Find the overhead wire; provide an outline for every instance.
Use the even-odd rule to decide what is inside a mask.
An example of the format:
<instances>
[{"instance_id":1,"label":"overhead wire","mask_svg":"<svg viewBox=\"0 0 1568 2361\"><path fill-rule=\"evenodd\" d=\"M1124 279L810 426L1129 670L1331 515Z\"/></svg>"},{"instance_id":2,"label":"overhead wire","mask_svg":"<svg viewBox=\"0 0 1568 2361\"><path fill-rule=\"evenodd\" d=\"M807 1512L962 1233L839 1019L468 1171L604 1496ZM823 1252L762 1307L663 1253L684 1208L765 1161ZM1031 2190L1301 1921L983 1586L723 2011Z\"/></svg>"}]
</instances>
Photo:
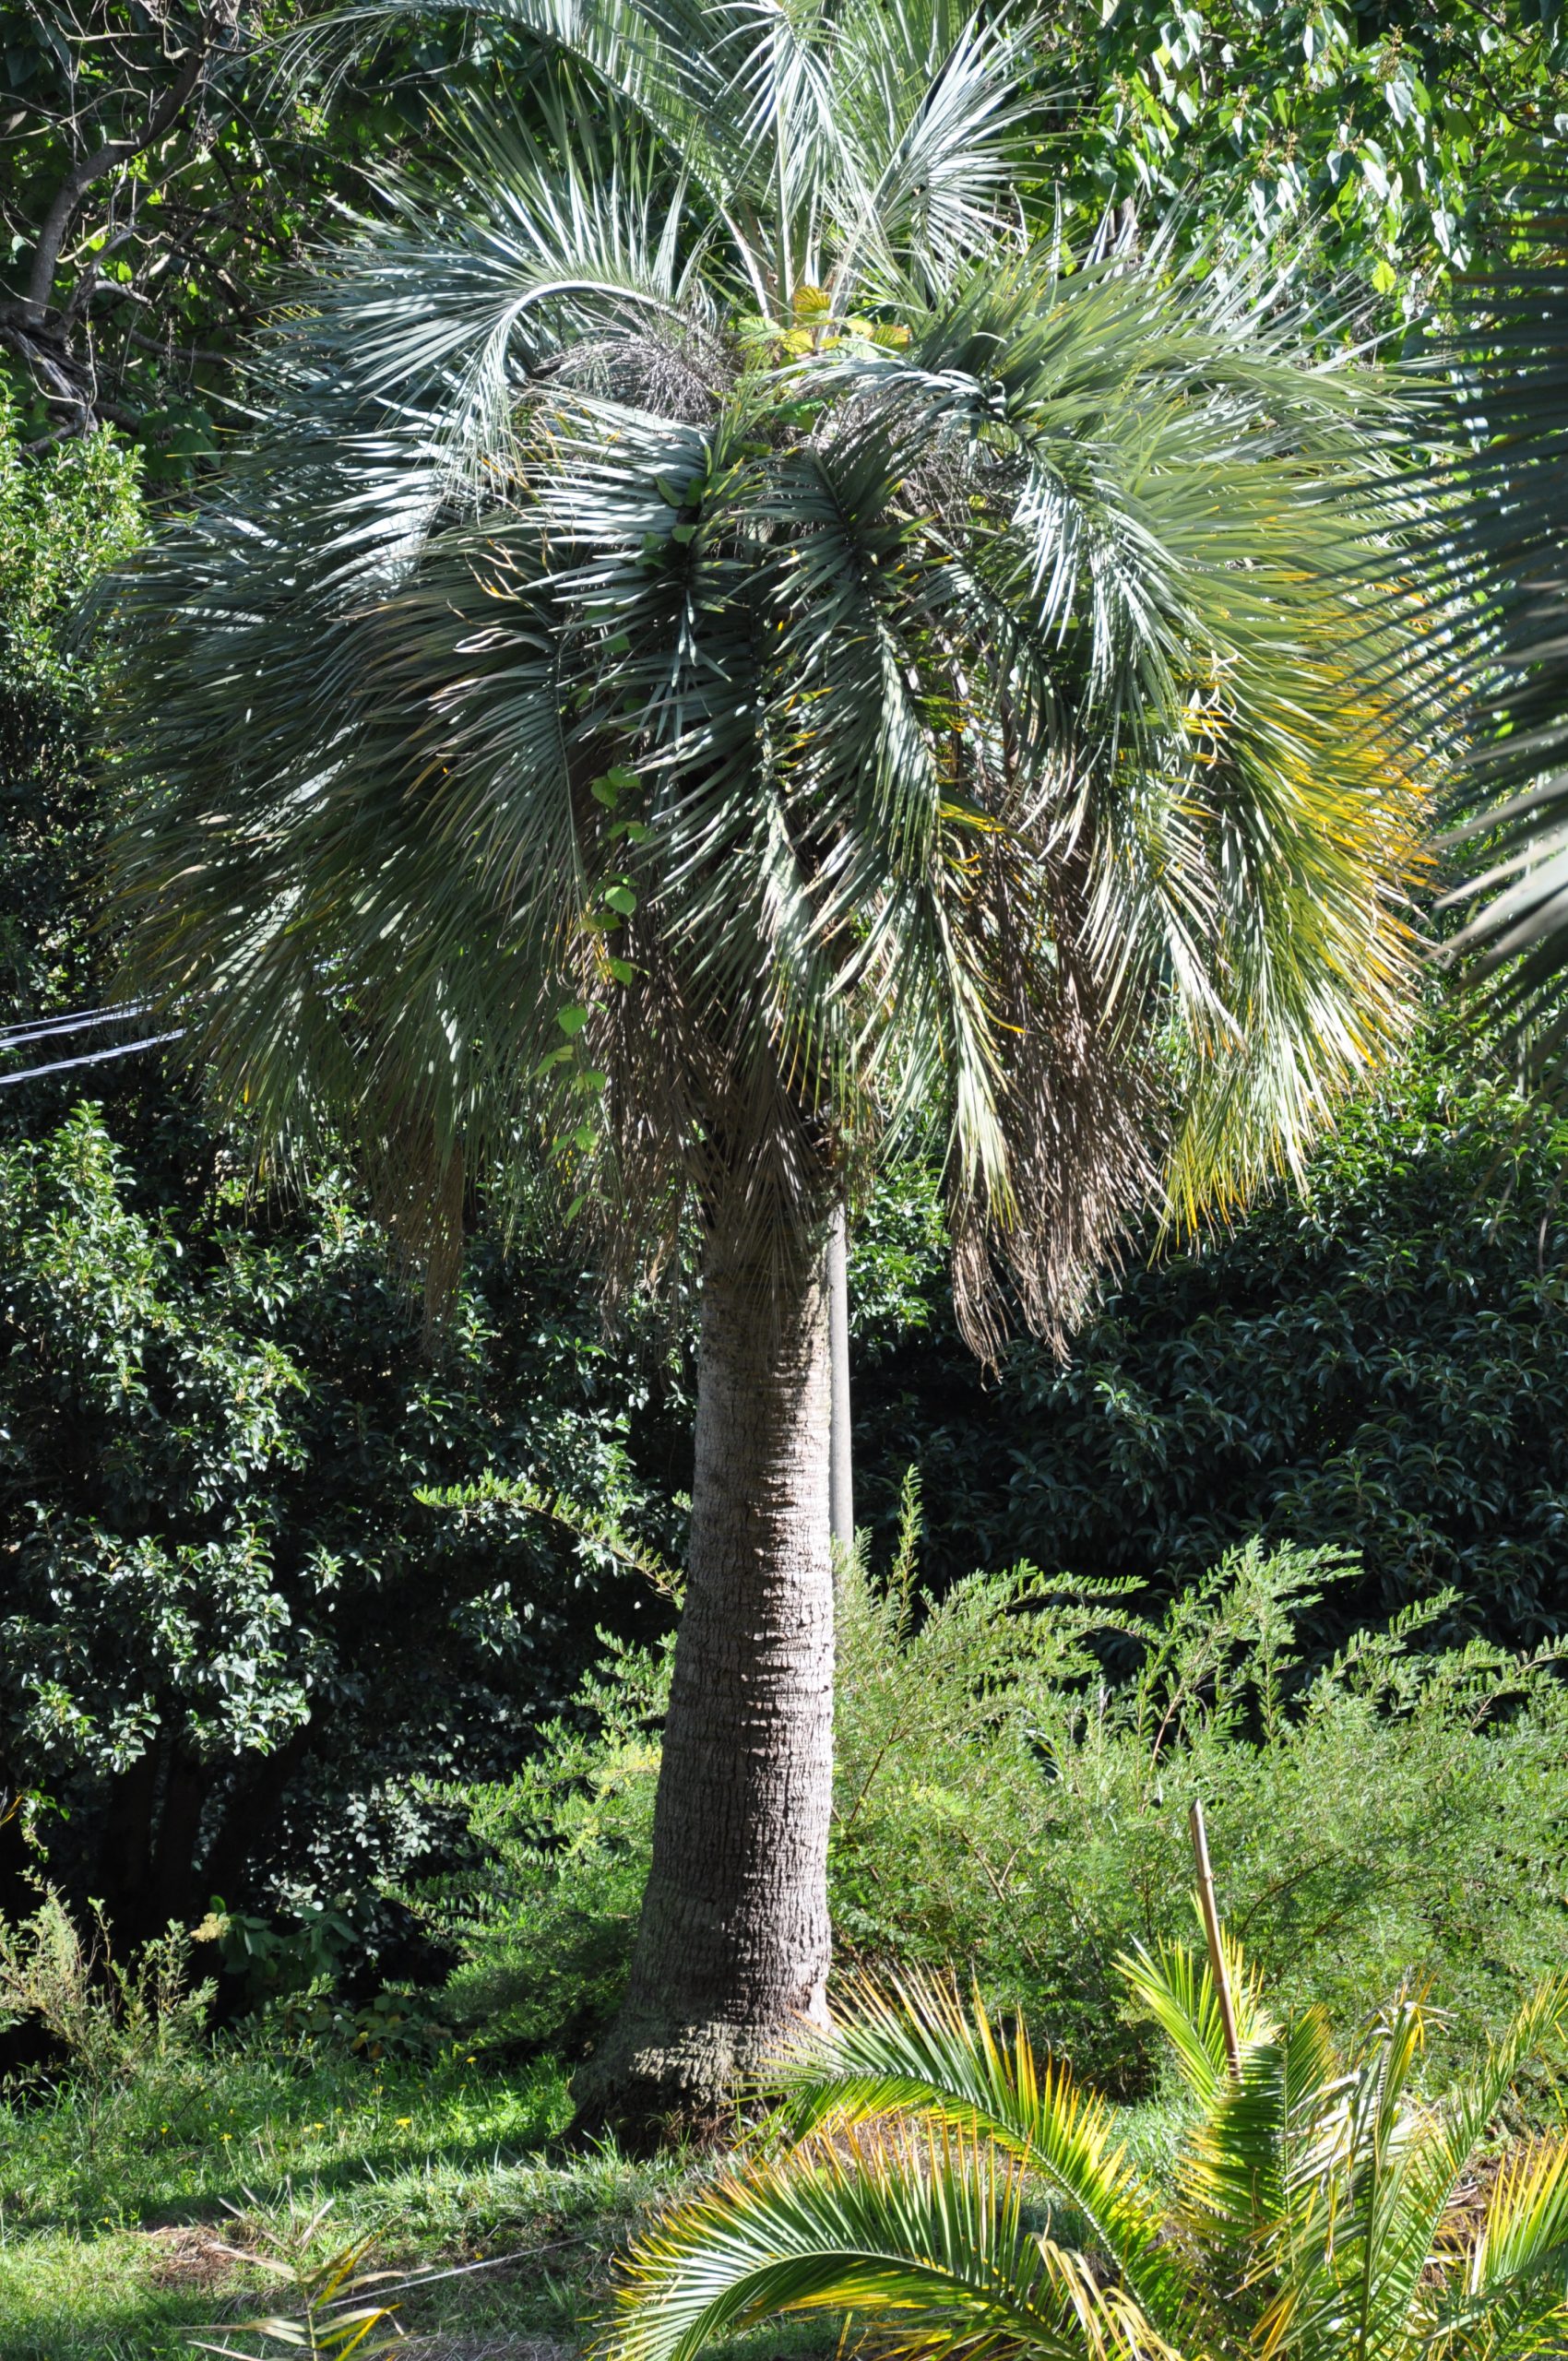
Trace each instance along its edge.
<instances>
[{"instance_id":1,"label":"overhead wire","mask_svg":"<svg viewBox=\"0 0 1568 2361\"><path fill-rule=\"evenodd\" d=\"M0 1087L125 1056L184 1038L186 1028L180 1027L172 1030L66 1059L0 1076Z\"/></svg>"},{"instance_id":2,"label":"overhead wire","mask_svg":"<svg viewBox=\"0 0 1568 2361\"><path fill-rule=\"evenodd\" d=\"M18 1047L35 1039L54 1037L92 1028L100 1025L125 1020L146 1013L146 1003L131 1003L113 1005L104 1009L44 1019L25 1019L9 1027L0 1026L0 1049Z\"/></svg>"},{"instance_id":3,"label":"overhead wire","mask_svg":"<svg viewBox=\"0 0 1568 2361\"><path fill-rule=\"evenodd\" d=\"M74 1035L147 1015L147 1003L132 1002L47 1018L24 1019L8 1027L0 1026L0 1054L38 1043L57 1041ZM126 1056L184 1038L185 1028L182 1026L33 1066L13 1073L0 1074L0 1088Z\"/></svg>"}]
</instances>

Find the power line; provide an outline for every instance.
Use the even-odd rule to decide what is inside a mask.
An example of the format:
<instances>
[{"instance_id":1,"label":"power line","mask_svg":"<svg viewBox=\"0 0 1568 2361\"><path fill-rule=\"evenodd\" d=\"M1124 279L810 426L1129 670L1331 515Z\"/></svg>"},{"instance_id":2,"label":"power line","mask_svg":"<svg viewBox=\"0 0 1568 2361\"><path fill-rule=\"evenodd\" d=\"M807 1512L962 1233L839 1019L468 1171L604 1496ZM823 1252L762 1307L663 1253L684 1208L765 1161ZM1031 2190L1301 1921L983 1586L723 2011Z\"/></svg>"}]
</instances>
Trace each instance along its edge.
<instances>
[{"instance_id":1,"label":"power line","mask_svg":"<svg viewBox=\"0 0 1568 2361\"><path fill-rule=\"evenodd\" d=\"M137 1016L146 1012L146 1003L125 1003L104 1009L49 1019L22 1020L13 1027L0 1027L0 1050L21 1046L35 1039L60 1036Z\"/></svg>"},{"instance_id":2,"label":"power line","mask_svg":"<svg viewBox=\"0 0 1568 2361\"><path fill-rule=\"evenodd\" d=\"M168 1032L61 1061L57 1061L18 1073L0 1075L0 1087L125 1056L184 1038L186 1028L181 1027Z\"/></svg>"}]
</instances>

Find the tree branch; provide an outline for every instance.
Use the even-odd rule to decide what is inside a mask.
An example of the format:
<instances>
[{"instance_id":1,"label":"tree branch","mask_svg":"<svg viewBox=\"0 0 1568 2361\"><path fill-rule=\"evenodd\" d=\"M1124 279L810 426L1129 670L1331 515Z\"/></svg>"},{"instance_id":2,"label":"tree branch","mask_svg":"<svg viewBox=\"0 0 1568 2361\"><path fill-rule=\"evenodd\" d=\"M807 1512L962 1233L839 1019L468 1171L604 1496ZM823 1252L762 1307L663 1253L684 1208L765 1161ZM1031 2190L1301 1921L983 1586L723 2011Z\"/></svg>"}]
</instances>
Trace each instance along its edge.
<instances>
[{"instance_id":1,"label":"tree branch","mask_svg":"<svg viewBox=\"0 0 1568 2361\"><path fill-rule=\"evenodd\" d=\"M173 126L196 89L220 36L232 25L237 0L220 0L203 15L179 74L152 113L141 136L106 140L68 172L57 189L42 221L35 249L22 315L30 324L40 324L45 317L65 234L81 198L94 182L156 145Z\"/></svg>"}]
</instances>

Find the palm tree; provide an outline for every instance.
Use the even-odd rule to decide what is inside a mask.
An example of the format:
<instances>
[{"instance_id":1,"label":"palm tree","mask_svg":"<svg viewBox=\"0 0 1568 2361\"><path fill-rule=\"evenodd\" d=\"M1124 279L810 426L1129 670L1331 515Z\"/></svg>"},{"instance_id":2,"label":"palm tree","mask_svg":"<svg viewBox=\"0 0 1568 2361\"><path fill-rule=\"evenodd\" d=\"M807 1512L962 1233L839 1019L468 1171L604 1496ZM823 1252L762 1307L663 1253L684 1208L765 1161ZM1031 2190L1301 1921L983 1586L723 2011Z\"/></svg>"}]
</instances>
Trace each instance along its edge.
<instances>
[{"instance_id":1,"label":"palm tree","mask_svg":"<svg viewBox=\"0 0 1568 2361\"><path fill-rule=\"evenodd\" d=\"M1122 1963L1134 1999L1162 2029L1191 2106L1168 2187L1148 2178L1117 2142L1111 2114L1059 2067L1038 2066L1021 2028L1007 2042L976 2003L925 1983L860 1987L832 2030L795 2055L778 2079L790 2132L654 2224L627 2260L601 2361L694 2361L715 2338L782 2313L853 2312L872 2348L931 2357L1028 2355L1058 2361L1504 2361L1559 2347L1568 2320L1568 2137L1517 2149L1492 2172L1475 2154L1514 2082L1568 2010L1568 1982L1541 1989L1470 2084L1430 2104L1411 2085L1426 2031L1420 2001L1402 1995L1343 2053L1318 2010L1277 2023L1229 1943L1240 2039L1234 2070L1209 1969L1180 1946Z\"/></svg>"},{"instance_id":2,"label":"palm tree","mask_svg":"<svg viewBox=\"0 0 1568 2361\"><path fill-rule=\"evenodd\" d=\"M468 1176L510 1175L595 1228L612 1291L667 1265L693 1208L702 1236L700 1372L689 1560L649 1880L624 2013L589 2082L614 2115L708 2108L797 2013L824 2011L833 1656L823 1239L877 1158L917 1138L944 1160L959 1317L979 1351L998 1352L1007 1308L1060 1340L1116 1241L1151 1203L1190 1216L1285 1163L1405 1022L1412 954L1403 915L1422 812L1421 608L1391 538L1390 404L1346 367L1303 363L1279 292L1122 254L1085 267L1033 235L1010 186L1026 118L1019 38L936 0L508 1L504 21L533 41L529 76L455 121L448 178L388 181L377 221L327 256L271 346L266 425L211 501L152 546L121 593L125 738L138 789L117 852L141 986L184 1004L220 1083L273 1136L325 1114L361 1143L396 1233L445 1278Z\"/></svg>"}]
</instances>

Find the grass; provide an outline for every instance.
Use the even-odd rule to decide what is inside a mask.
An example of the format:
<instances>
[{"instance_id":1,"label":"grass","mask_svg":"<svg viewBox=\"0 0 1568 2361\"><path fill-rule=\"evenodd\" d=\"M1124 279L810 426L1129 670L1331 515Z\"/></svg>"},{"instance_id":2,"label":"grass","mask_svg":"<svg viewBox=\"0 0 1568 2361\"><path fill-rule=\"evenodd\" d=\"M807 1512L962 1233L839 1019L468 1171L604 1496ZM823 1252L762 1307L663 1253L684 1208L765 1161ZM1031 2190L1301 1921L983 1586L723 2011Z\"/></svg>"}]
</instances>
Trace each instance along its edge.
<instances>
[{"instance_id":1,"label":"grass","mask_svg":"<svg viewBox=\"0 0 1568 2361\"><path fill-rule=\"evenodd\" d=\"M407 2329L446 2340L426 2350L443 2361L526 2350L529 2342L576 2349L603 2295L609 2261L642 2213L701 2165L680 2155L633 2163L608 2144L569 2153L559 2141L571 2112L564 2071L548 2062L509 2073L457 2047L432 2059L374 2062L252 2032L96 2095L79 2082L14 2093L0 2107L0 2361L170 2361L187 2353L190 2329L244 2316L264 2284L220 2248L253 2247L265 2231L329 2198L328 2244L374 2237L377 2265L436 2276L405 2295L400 2317ZM735 2343L728 2361L813 2361L833 2348L832 2324L772 2325ZM1126 2136L1149 2163L1171 2140L1175 2119L1158 2105L1124 2112Z\"/></svg>"},{"instance_id":2,"label":"grass","mask_svg":"<svg viewBox=\"0 0 1568 2361\"><path fill-rule=\"evenodd\" d=\"M565 2156L548 2147L570 2115L564 2076L552 2064L501 2074L457 2049L438 2059L375 2063L300 2048L279 2050L253 2036L143 2074L135 2083L97 2095L78 2083L12 2097L0 2110L0 2361L160 2361L187 2350L180 2331L229 2313L258 2283L217 2249L250 2244L265 2223L329 2197L333 2243L373 2236L380 2262L398 2269L459 2272L413 2293L404 2309L408 2326L470 2338L529 2335L572 2344L602 2280L607 2258L638 2212L680 2177L680 2161L633 2165L607 2147Z\"/></svg>"}]
</instances>

